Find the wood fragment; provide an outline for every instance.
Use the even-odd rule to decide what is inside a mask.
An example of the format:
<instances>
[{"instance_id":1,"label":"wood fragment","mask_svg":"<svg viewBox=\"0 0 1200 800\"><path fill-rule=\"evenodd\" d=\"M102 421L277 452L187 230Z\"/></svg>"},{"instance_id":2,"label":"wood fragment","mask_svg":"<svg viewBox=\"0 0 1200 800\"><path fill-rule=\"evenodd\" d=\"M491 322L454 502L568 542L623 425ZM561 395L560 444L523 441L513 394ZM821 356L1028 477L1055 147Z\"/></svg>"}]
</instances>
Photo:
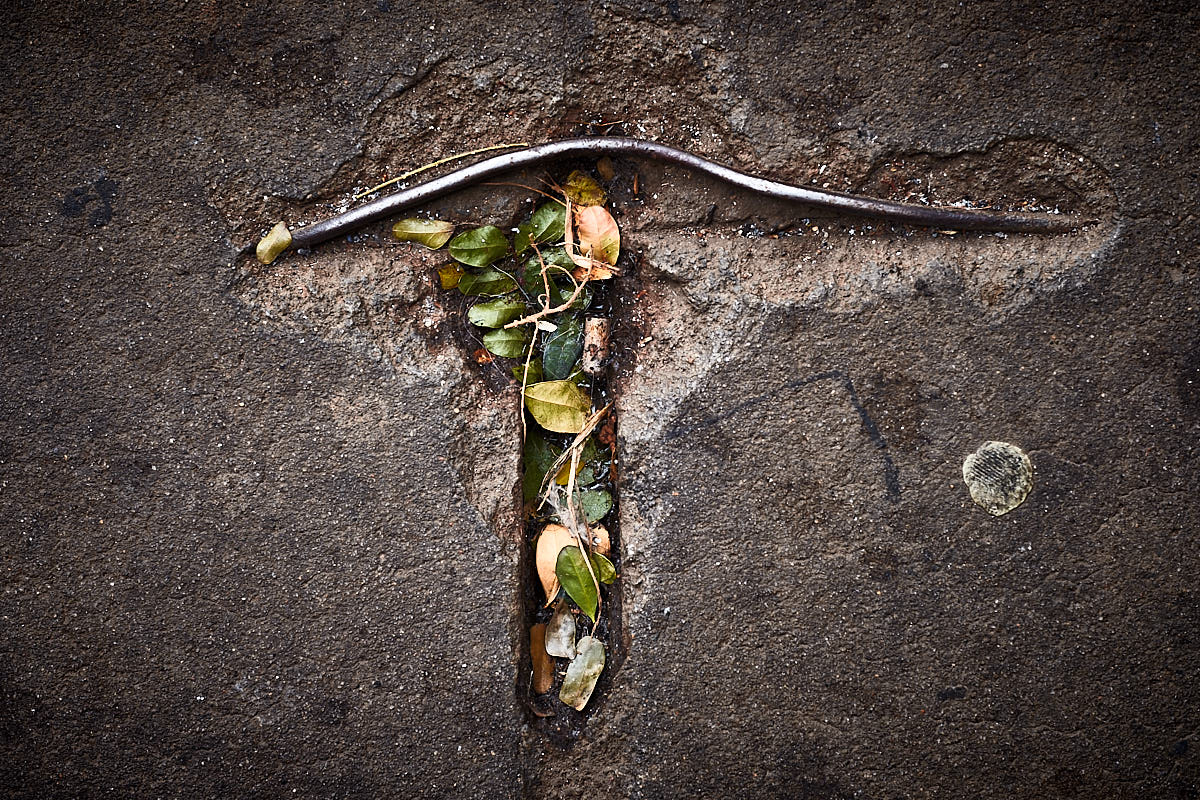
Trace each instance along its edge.
<instances>
[{"instance_id":1,"label":"wood fragment","mask_svg":"<svg viewBox=\"0 0 1200 800\"><path fill-rule=\"evenodd\" d=\"M608 356L608 343L610 327L610 319L602 317L588 317L585 322L581 363L581 368L584 373L591 375L597 375L602 371Z\"/></svg>"}]
</instances>

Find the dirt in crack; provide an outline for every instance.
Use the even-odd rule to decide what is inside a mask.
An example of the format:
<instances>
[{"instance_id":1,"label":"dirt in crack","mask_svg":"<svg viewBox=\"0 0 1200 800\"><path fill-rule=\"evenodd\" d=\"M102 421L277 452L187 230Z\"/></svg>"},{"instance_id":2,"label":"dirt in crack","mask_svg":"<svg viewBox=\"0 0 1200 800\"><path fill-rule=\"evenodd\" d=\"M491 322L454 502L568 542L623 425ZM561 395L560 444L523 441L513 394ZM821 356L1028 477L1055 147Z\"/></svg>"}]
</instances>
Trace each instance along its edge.
<instances>
[{"instance_id":1,"label":"dirt in crack","mask_svg":"<svg viewBox=\"0 0 1200 800\"><path fill-rule=\"evenodd\" d=\"M446 246L451 260L438 270L442 288L463 295L473 360L493 373L508 376L521 387L523 447L521 483L526 533L521 562L524 608L523 642L518 691L531 723L559 747L570 747L581 734L588 718L598 713L624 653L619 583L621 566L617 505L616 421L609 384L608 343L613 323L608 293L611 280L633 261L621 254L618 224L607 209L605 188L589 174L576 169L507 234L494 224L460 230L452 221L414 218L399 220L392 229L395 237L436 249Z\"/></svg>"}]
</instances>

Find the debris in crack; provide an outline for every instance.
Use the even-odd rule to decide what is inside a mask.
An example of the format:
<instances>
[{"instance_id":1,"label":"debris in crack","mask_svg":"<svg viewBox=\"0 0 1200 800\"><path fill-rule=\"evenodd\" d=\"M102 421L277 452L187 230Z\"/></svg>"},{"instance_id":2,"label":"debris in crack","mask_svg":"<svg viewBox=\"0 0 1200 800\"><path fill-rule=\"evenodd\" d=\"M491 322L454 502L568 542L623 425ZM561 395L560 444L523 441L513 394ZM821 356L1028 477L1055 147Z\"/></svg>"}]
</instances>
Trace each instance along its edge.
<instances>
[{"instance_id":1,"label":"debris in crack","mask_svg":"<svg viewBox=\"0 0 1200 800\"><path fill-rule=\"evenodd\" d=\"M561 740L587 720L580 712L594 713L596 687L620 629L619 560L611 531L616 524L615 431L605 375L610 324L604 304L605 282L619 273L620 233L615 219L603 205L607 199L603 185L577 169L561 188L561 198L542 203L508 235L491 224L454 233L452 223L423 219L400 220L393 228L396 238L436 249L446 245L453 262L437 270L441 286L474 300L465 315L478 340L476 363L499 366L520 384L524 423L522 493L531 545L527 558L535 589L527 590L529 705L532 714L545 720L547 733ZM565 678L559 669L568 658Z\"/></svg>"}]
</instances>

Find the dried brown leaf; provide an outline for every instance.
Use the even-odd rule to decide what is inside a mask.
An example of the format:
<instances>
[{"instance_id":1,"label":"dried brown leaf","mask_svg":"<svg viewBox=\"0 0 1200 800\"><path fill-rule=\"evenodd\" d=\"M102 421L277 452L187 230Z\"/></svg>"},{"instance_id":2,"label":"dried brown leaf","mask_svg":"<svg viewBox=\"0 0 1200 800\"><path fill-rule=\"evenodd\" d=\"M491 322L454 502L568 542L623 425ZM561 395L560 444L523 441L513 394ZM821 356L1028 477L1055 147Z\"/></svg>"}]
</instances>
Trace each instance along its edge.
<instances>
[{"instance_id":1,"label":"dried brown leaf","mask_svg":"<svg viewBox=\"0 0 1200 800\"><path fill-rule=\"evenodd\" d=\"M532 626L530 630L530 649L533 673L532 686L534 694L543 694L550 691L553 685L555 668L554 659L546 652L545 643L546 625L540 623Z\"/></svg>"},{"instance_id":2,"label":"dried brown leaf","mask_svg":"<svg viewBox=\"0 0 1200 800\"><path fill-rule=\"evenodd\" d=\"M588 206L574 210L573 239L569 237L567 250L572 260L578 267L573 274L577 280L603 280L611 278L615 272L614 266L619 255L620 245L619 229L612 215L602 206ZM572 241L578 242L575 247L569 246Z\"/></svg>"},{"instance_id":3,"label":"dried brown leaf","mask_svg":"<svg viewBox=\"0 0 1200 800\"><path fill-rule=\"evenodd\" d=\"M577 544L576 539L565 526L549 523L538 537L535 548L535 560L537 572L549 604L558 593L560 586L556 571L558 555L563 548Z\"/></svg>"},{"instance_id":4,"label":"dried brown leaf","mask_svg":"<svg viewBox=\"0 0 1200 800\"><path fill-rule=\"evenodd\" d=\"M589 526L588 535L590 547L593 551L607 557L611 556L611 541L610 534L603 525L595 524Z\"/></svg>"}]
</instances>

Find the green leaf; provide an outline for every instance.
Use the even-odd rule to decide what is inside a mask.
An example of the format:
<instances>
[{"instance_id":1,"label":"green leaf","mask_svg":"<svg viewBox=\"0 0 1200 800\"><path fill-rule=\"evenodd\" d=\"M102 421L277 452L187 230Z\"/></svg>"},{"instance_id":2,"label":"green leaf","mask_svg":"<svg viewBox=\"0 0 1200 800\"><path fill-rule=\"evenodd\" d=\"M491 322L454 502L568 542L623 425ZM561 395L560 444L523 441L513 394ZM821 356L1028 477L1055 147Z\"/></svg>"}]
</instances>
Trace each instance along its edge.
<instances>
[{"instance_id":1,"label":"green leaf","mask_svg":"<svg viewBox=\"0 0 1200 800\"><path fill-rule=\"evenodd\" d=\"M595 523L602 519L611 509L614 504L610 492L603 490L588 490L580 493L579 502L584 512L586 519L589 524Z\"/></svg>"},{"instance_id":2,"label":"green leaf","mask_svg":"<svg viewBox=\"0 0 1200 800\"><path fill-rule=\"evenodd\" d=\"M563 188L563 192L575 204L581 207L594 206L603 206L607 200L605 191L596 180L578 169L568 175L567 181Z\"/></svg>"},{"instance_id":3,"label":"green leaf","mask_svg":"<svg viewBox=\"0 0 1200 800\"><path fill-rule=\"evenodd\" d=\"M468 313L468 320L474 325L491 328L498 328L518 317L525 311L526 306L523 300L512 298L501 298L495 300L478 303L471 308Z\"/></svg>"},{"instance_id":4,"label":"green leaf","mask_svg":"<svg viewBox=\"0 0 1200 800\"><path fill-rule=\"evenodd\" d=\"M555 201L542 204L534 212L530 221L531 231L530 238L535 243L560 241L564 238L565 218L565 206Z\"/></svg>"},{"instance_id":5,"label":"green leaf","mask_svg":"<svg viewBox=\"0 0 1200 800\"><path fill-rule=\"evenodd\" d=\"M450 242L449 250L451 257L460 262L475 267L486 267L507 253L509 245L504 235L497 227L491 225L465 231L454 237Z\"/></svg>"},{"instance_id":6,"label":"green leaf","mask_svg":"<svg viewBox=\"0 0 1200 800\"><path fill-rule=\"evenodd\" d=\"M557 329L545 339L543 354L543 368L547 377L554 380L564 380L570 376L582 352L582 321L576 316L559 317Z\"/></svg>"},{"instance_id":7,"label":"green leaf","mask_svg":"<svg viewBox=\"0 0 1200 800\"><path fill-rule=\"evenodd\" d=\"M571 381L557 380L537 383L527 387L525 391L525 404L536 422L547 430L562 433L580 433L589 414L591 406L589 398Z\"/></svg>"},{"instance_id":8,"label":"green leaf","mask_svg":"<svg viewBox=\"0 0 1200 800\"><path fill-rule=\"evenodd\" d=\"M434 219L409 218L398 221L393 227L393 236L400 241L418 242L433 250L440 249L451 237L455 228L452 223Z\"/></svg>"},{"instance_id":9,"label":"green leaf","mask_svg":"<svg viewBox=\"0 0 1200 800\"><path fill-rule=\"evenodd\" d=\"M492 296L506 294L514 290L516 286L512 278L496 269L489 268L478 274L467 273L461 276L458 285L459 291L466 295L488 295Z\"/></svg>"},{"instance_id":10,"label":"green leaf","mask_svg":"<svg viewBox=\"0 0 1200 800\"><path fill-rule=\"evenodd\" d=\"M592 291L590 285L585 285L568 307L568 310L582 310L588 307L592 299ZM568 301L571 297L574 291L573 287L563 286L556 286L551 290L558 295L553 301L553 305L558 306Z\"/></svg>"},{"instance_id":11,"label":"green leaf","mask_svg":"<svg viewBox=\"0 0 1200 800\"><path fill-rule=\"evenodd\" d=\"M579 547L572 545L559 550L555 571L557 577L569 598L595 623L598 611L598 587L591 574L582 552Z\"/></svg>"},{"instance_id":12,"label":"green leaf","mask_svg":"<svg viewBox=\"0 0 1200 800\"><path fill-rule=\"evenodd\" d=\"M523 467L524 471L522 484L524 501L529 504L535 501L547 473L560 453L541 433L534 428L530 428L527 433L523 451Z\"/></svg>"},{"instance_id":13,"label":"green leaf","mask_svg":"<svg viewBox=\"0 0 1200 800\"><path fill-rule=\"evenodd\" d=\"M546 264L547 276L550 280L550 298L555 306L563 302L557 299L560 293L555 277L564 278L570 275L573 265L568 256L562 248L553 248L542 251L542 260L535 253L524 262L521 274L521 282L525 289L533 296L535 304L540 305L545 304L546 288L541 272L542 261Z\"/></svg>"},{"instance_id":14,"label":"green leaf","mask_svg":"<svg viewBox=\"0 0 1200 800\"><path fill-rule=\"evenodd\" d=\"M514 254L519 255L530 249L530 241L533 227L531 222L526 222L519 225L515 234L513 242Z\"/></svg>"},{"instance_id":15,"label":"green leaf","mask_svg":"<svg viewBox=\"0 0 1200 800\"><path fill-rule=\"evenodd\" d=\"M528 371L526 374L526 366L523 362L516 365L512 368L512 373L516 382L528 385L543 381L543 372L541 360L536 358L531 360L528 366Z\"/></svg>"},{"instance_id":16,"label":"green leaf","mask_svg":"<svg viewBox=\"0 0 1200 800\"><path fill-rule=\"evenodd\" d=\"M599 553L592 553L590 557L593 565L593 569L602 584L609 585L615 581L617 574L614 566L608 558Z\"/></svg>"},{"instance_id":17,"label":"green leaf","mask_svg":"<svg viewBox=\"0 0 1200 800\"><path fill-rule=\"evenodd\" d=\"M509 358L518 358L523 356L529 343L530 335L525 327L518 328L493 330L484 335L482 340L485 347L488 351L496 355Z\"/></svg>"}]
</instances>

